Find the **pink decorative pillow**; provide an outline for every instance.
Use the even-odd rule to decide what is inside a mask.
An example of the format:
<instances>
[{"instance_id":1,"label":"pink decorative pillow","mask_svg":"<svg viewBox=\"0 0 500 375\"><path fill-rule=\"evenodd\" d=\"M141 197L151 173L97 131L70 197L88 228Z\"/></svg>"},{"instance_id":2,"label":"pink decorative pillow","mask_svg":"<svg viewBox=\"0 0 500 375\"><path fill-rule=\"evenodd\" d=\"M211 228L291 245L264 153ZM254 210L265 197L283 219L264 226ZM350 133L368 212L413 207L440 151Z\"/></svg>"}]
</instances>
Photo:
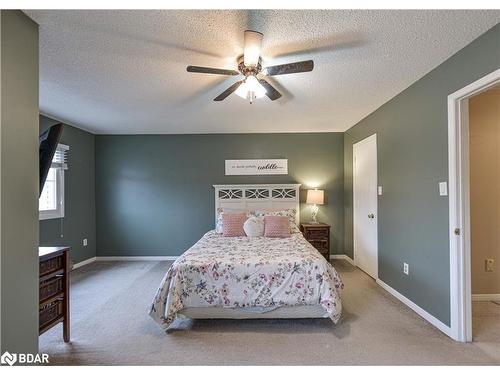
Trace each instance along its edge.
<instances>
[{"instance_id":1,"label":"pink decorative pillow","mask_svg":"<svg viewBox=\"0 0 500 375\"><path fill-rule=\"evenodd\" d=\"M223 208L219 207L217 210L216 231L217 233L221 234L223 233L223 229L222 214L225 213L247 213L247 218L248 216L248 212L244 210L240 209L230 208Z\"/></svg>"},{"instance_id":2,"label":"pink decorative pillow","mask_svg":"<svg viewBox=\"0 0 500 375\"><path fill-rule=\"evenodd\" d=\"M293 233L300 233L300 231L297 226L296 223L296 210L294 209L271 210L267 210L262 209L258 210L250 211L252 212L250 213L258 217L271 216L285 216L289 218L290 226L290 232Z\"/></svg>"},{"instance_id":3,"label":"pink decorative pillow","mask_svg":"<svg viewBox=\"0 0 500 375\"><path fill-rule=\"evenodd\" d=\"M284 216L265 216L264 219L265 227L265 231L264 236L267 237L285 238L290 237L290 226L288 217Z\"/></svg>"},{"instance_id":4,"label":"pink decorative pillow","mask_svg":"<svg viewBox=\"0 0 500 375\"><path fill-rule=\"evenodd\" d=\"M223 236L228 237L235 237L246 236L243 226L247 218L247 213L222 213L222 232Z\"/></svg>"}]
</instances>

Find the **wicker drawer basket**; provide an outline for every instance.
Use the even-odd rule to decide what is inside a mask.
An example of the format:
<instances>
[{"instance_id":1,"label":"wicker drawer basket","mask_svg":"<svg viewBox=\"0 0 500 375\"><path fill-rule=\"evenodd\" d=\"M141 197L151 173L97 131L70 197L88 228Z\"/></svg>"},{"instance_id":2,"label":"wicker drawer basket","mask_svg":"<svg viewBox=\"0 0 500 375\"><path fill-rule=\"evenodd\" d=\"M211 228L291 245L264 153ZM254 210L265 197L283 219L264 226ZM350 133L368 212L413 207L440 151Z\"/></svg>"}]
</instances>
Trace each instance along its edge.
<instances>
[{"instance_id":1,"label":"wicker drawer basket","mask_svg":"<svg viewBox=\"0 0 500 375\"><path fill-rule=\"evenodd\" d=\"M328 241L326 240L310 240L309 242L319 251L322 253L328 253L329 251L328 245Z\"/></svg>"},{"instance_id":2,"label":"wicker drawer basket","mask_svg":"<svg viewBox=\"0 0 500 375\"><path fill-rule=\"evenodd\" d=\"M327 228L320 228L322 229L307 230L306 237L311 240L321 240L323 239L329 235L329 229Z\"/></svg>"},{"instance_id":3,"label":"wicker drawer basket","mask_svg":"<svg viewBox=\"0 0 500 375\"><path fill-rule=\"evenodd\" d=\"M55 295L63 291L63 276L57 276L48 280L47 280L40 283L39 292L39 300L42 301Z\"/></svg>"},{"instance_id":4,"label":"wicker drawer basket","mask_svg":"<svg viewBox=\"0 0 500 375\"><path fill-rule=\"evenodd\" d=\"M40 276L42 276L63 268L63 256L59 256L54 258L43 261L39 263L39 272Z\"/></svg>"},{"instance_id":5,"label":"wicker drawer basket","mask_svg":"<svg viewBox=\"0 0 500 375\"><path fill-rule=\"evenodd\" d=\"M62 316L63 312L63 303L62 299L61 299L42 306L39 311L39 323L40 327L41 327L50 322Z\"/></svg>"}]
</instances>

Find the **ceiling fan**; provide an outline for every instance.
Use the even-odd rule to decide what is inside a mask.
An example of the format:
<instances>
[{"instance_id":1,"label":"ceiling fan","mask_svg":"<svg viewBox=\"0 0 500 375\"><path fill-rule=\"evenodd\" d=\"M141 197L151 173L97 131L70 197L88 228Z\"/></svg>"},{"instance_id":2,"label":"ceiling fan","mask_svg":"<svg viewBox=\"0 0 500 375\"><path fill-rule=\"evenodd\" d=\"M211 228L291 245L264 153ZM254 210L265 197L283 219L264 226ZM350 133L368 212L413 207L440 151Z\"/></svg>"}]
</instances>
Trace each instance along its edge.
<instances>
[{"instance_id":1,"label":"ceiling fan","mask_svg":"<svg viewBox=\"0 0 500 375\"><path fill-rule=\"evenodd\" d=\"M259 32L250 30L244 31L244 54L238 58L238 71L232 70L195 66L187 66L187 72L224 75L244 75L244 79L235 83L228 88L214 99L214 101L222 101L234 92L251 103L257 98L263 97L265 95L273 101L282 97L281 93L263 77L306 72L312 71L314 67L314 62L310 60L266 67L262 68L261 49L263 34Z\"/></svg>"}]
</instances>

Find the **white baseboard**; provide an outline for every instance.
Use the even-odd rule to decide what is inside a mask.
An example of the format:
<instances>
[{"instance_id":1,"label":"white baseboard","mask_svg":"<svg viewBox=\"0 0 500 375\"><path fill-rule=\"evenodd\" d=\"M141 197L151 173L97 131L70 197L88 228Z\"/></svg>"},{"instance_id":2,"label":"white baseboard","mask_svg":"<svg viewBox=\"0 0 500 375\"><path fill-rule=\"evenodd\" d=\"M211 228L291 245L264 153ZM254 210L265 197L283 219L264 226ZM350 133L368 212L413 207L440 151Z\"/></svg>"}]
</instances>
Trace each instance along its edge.
<instances>
[{"instance_id":1,"label":"white baseboard","mask_svg":"<svg viewBox=\"0 0 500 375\"><path fill-rule=\"evenodd\" d=\"M420 307L397 291L379 279L375 281L384 289L399 300L410 308L419 315L448 336L452 337L451 332L451 328Z\"/></svg>"},{"instance_id":2,"label":"white baseboard","mask_svg":"<svg viewBox=\"0 0 500 375\"><path fill-rule=\"evenodd\" d=\"M87 259L78 263L74 264L72 270L77 269L88 264L92 263L96 261L96 257L92 257L92 258Z\"/></svg>"},{"instance_id":3,"label":"white baseboard","mask_svg":"<svg viewBox=\"0 0 500 375\"><path fill-rule=\"evenodd\" d=\"M72 270L74 270L91 263L98 261L166 261L175 261L179 256L96 256L75 264L73 265Z\"/></svg>"},{"instance_id":4,"label":"white baseboard","mask_svg":"<svg viewBox=\"0 0 500 375\"><path fill-rule=\"evenodd\" d=\"M348 256L344 254L331 254L330 256L330 260L336 259L339 260L345 260L349 262L350 264L354 265L354 263L353 259Z\"/></svg>"},{"instance_id":5,"label":"white baseboard","mask_svg":"<svg viewBox=\"0 0 500 375\"><path fill-rule=\"evenodd\" d=\"M473 294L472 297L472 301L500 301L500 294Z\"/></svg>"},{"instance_id":6,"label":"white baseboard","mask_svg":"<svg viewBox=\"0 0 500 375\"><path fill-rule=\"evenodd\" d=\"M174 261L179 257L177 256L97 256L96 259L98 261L163 261L167 260L170 261Z\"/></svg>"}]
</instances>

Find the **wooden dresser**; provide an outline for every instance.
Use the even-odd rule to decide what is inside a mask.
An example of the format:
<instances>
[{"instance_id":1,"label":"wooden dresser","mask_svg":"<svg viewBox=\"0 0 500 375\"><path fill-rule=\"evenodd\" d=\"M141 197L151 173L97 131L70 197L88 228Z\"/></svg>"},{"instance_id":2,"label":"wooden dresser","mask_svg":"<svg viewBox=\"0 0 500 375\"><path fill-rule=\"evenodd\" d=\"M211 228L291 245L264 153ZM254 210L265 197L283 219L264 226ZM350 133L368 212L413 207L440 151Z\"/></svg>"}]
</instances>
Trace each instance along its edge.
<instances>
[{"instance_id":1,"label":"wooden dresser","mask_svg":"<svg viewBox=\"0 0 500 375\"><path fill-rule=\"evenodd\" d=\"M306 239L325 257L327 261L330 261L330 225L322 223L313 224L311 223L305 223L300 225L300 229Z\"/></svg>"},{"instance_id":2,"label":"wooden dresser","mask_svg":"<svg viewBox=\"0 0 500 375\"><path fill-rule=\"evenodd\" d=\"M65 342L70 342L70 325L69 292L69 255L70 247L39 247L39 334L41 334L59 323L63 323L63 338Z\"/></svg>"}]
</instances>

